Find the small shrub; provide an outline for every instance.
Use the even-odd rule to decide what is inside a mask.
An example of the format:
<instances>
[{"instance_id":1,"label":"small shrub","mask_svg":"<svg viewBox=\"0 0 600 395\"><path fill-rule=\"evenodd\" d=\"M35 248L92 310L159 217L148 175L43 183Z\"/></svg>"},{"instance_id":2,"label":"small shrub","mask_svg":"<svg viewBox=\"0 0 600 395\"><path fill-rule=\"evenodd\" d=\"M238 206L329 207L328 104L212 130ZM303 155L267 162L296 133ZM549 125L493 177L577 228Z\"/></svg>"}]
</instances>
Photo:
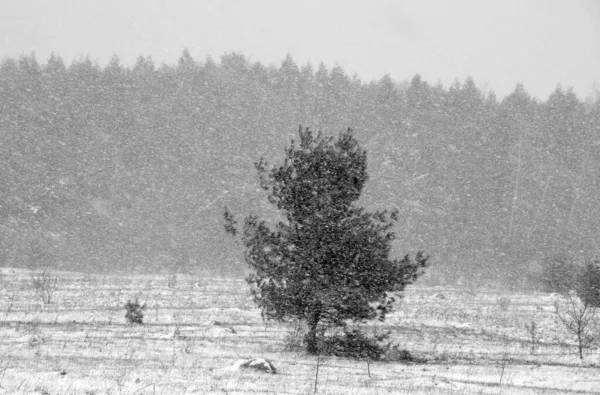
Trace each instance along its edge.
<instances>
[{"instance_id":1,"label":"small shrub","mask_svg":"<svg viewBox=\"0 0 600 395\"><path fill-rule=\"evenodd\" d=\"M325 355L333 355L343 357L358 359L368 359L376 361L380 360L388 350L390 346L389 344L384 344L384 340L389 337L389 333L378 335L370 338L357 328L349 331L345 329L344 333L322 338L319 343L319 353Z\"/></svg>"},{"instance_id":2,"label":"small shrub","mask_svg":"<svg viewBox=\"0 0 600 395\"><path fill-rule=\"evenodd\" d=\"M125 318L132 324L143 324L143 316L144 318L143 312L146 308L146 304L141 305L136 297L135 302L129 301L125 305L126 313Z\"/></svg>"},{"instance_id":3,"label":"small shrub","mask_svg":"<svg viewBox=\"0 0 600 395\"><path fill-rule=\"evenodd\" d=\"M389 348L385 353L383 359L387 361L394 362L402 362L406 363L411 362L415 362L417 361L408 350L404 349L400 349L399 345L395 344Z\"/></svg>"},{"instance_id":4,"label":"small shrub","mask_svg":"<svg viewBox=\"0 0 600 395\"><path fill-rule=\"evenodd\" d=\"M51 393L45 388L41 386L37 385L34 389L35 393L36 393L43 395L51 395Z\"/></svg>"}]
</instances>

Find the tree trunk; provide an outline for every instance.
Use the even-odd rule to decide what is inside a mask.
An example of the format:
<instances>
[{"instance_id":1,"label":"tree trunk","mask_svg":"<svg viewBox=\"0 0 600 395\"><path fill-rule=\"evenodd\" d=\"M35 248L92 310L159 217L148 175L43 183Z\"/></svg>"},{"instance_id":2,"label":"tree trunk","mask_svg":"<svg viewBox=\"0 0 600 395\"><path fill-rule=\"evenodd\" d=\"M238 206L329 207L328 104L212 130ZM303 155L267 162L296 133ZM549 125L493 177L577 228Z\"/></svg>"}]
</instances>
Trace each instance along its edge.
<instances>
[{"instance_id":1,"label":"tree trunk","mask_svg":"<svg viewBox=\"0 0 600 395\"><path fill-rule=\"evenodd\" d=\"M583 360L582 343L582 335L581 331L578 331L577 335L578 337L578 348L579 352L580 360Z\"/></svg>"},{"instance_id":2,"label":"tree trunk","mask_svg":"<svg viewBox=\"0 0 600 395\"><path fill-rule=\"evenodd\" d=\"M313 354L318 354L317 331L317 327L321 317L321 305L320 301L317 305L313 306L309 314L308 321L307 345L307 349L308 353Z\"/></svg>"}]
</instances>

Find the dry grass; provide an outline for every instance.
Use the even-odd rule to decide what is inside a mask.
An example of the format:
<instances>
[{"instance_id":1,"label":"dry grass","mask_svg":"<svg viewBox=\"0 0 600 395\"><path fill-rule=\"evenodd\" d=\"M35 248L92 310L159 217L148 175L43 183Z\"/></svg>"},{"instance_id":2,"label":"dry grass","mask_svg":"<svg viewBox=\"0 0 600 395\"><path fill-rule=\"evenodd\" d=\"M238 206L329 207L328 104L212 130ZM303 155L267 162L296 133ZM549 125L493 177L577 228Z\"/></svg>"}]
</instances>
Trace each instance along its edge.
<instances>
[{"instance_id":1,"label":"dry grass","mask_svg":"<svg viewBox=\"0 0 600 395\"><path fill-rule=\"evenodd\" d=\"M175 283L167 276L96 276L59 272L60 281L51 303L46 305L38 299L27 271L3 269L0 297L0 393L77 394L312 394L317 359L302 352L284 352L292 327L263 323L249 296L244 281L221 279L200 279L180 275ZM554 316L553 297L543 294L469 293L451 289L413 287L407 292L400 308L374 330L391 329L396 343L428 362L420 364L369 363L329 357L320 359L318 394L374 394L378 393L479 394L600 393L600 354L598 348L587 349L584 362L579 362L574 341ZM271 360L279 371L276 375L248 371L234 372L222 370L240 358L261 357ZM128 325L123 305L136 297L147 304L143 325ZM528 326L536 322L537 346L532 348ZM445 299L431 297L441 293Z\"/></svg>"}]
</instances>

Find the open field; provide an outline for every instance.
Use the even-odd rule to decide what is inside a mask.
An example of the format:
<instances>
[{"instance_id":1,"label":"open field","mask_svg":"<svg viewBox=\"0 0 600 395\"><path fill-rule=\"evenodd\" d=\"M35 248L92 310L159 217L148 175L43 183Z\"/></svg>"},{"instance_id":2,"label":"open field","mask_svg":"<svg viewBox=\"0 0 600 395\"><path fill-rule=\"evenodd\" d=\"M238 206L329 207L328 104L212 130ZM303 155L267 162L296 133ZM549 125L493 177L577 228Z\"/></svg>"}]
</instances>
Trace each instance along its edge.
<instances>
[{"instance_id":1,"label":"open field","mask_svg":"<svg viewBox=\"0 0 600 395\"><path fill-rule=\"evenodd\" d=\"M168 276L106 276L59 272L59 284L52 303L44 305L34 292L29 271L4 268L2 272L0 295L0 393L31 394L265 394L310 394L314 392L317 358L300 351L285 351L293 326L263 323L249 296L245 282L237 280L179 276L173 287L168 287ZM600 351L597 344L587 349L584 361L579 361L573 337L565 332L554 313L553 296L540 293L527 294L485 291L463 292L459 290L415 286L408 289L400 308L372 330L391 330L393 340L426 362L415 364L356 361L330 357L321 357L316 390L320 394L472 394L600 393ZM278 370L276 375L253 371L226 371L238 358L261 357L271 360ZM125 319L124 303L137 297L148 305L143 325L129 325ZM536 324L539 341L533 350L526 325Z\"/></svg>"}]
</instances>

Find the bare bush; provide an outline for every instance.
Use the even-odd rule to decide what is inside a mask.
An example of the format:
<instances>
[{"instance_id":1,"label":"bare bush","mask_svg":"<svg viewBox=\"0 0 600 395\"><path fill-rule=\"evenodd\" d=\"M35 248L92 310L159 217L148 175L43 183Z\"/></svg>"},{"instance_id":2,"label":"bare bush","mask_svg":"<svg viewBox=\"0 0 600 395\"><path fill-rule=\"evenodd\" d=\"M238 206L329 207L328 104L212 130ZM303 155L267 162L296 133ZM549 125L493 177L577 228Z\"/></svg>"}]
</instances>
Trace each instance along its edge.
<instances>
[{"instance_id":1,"label":"bare bush","mask_svg":"<svg viewBox=\"0 0 600 395\"><path fill-rule=\"evenodd\" d=\"M497 304L500 308L503 311L507 311L509 308L511 303L511 299L507 297L501 297L496 300Z\"/></svg>"},{"instance_id":2,"label":"bare bush","mask_svg":"<svg viewBox=\"0 0 600 395\"><path fill-rule=\"evenodd\" d=\"M172 289L176 288L177 282L177 274L178 273L174 272L170 274L169 275L167 279L167 286Z\"/></svg>"},{"instance_id":3,"label":"bare bush","mask_svg":"<svg viewBox=\"0 0 600 395\"><path fill-rule=\"evenodd\" d=\"M535 321L531 321L531 323L529 324L525 324L525 327L527 331L530 342L530 354L535 354L537 344L539 343L539 336L538 329L537 325Z\"/></svg>"},{"instance_id":4,"label":"bare bush","mask_svg":"<svg viewBox=\"0 0 600 395\"><path fill-rule=\"evenodd\" d=\"M49 304L53 301L53 296L58 287L58 276L51 273L49 269L45 268L35 272L31 274L32 285L37 295L44 304Z\"/></svg>"},{"instance_id":5,"label":"bare bush","mask_svg":"<svg viewBox=\"0 0 600 395\"><path fill-rule=\"evenodd\" d=\"M304 337L306 333L306 326L301 320L297 319L292 320L292 330L286 337L284 344L284 351L298 351L302 350L305 346L304 341Z\"/></svg>"},{"instance_id":6,"label":"bare bush","mask_svg":"<svg viewBox=\"0 0 600 395\"><path fill-rule=\"evenodd\" d=\"M577 337L579 356L583 361L583 349L589 345L593 340L590 334L590 324L592 324L598 307L579 297L576 292L570 291L560 295L559 299L555 301L555 312L558 318L569 332Z\"/></svg>"}]
</instances>

